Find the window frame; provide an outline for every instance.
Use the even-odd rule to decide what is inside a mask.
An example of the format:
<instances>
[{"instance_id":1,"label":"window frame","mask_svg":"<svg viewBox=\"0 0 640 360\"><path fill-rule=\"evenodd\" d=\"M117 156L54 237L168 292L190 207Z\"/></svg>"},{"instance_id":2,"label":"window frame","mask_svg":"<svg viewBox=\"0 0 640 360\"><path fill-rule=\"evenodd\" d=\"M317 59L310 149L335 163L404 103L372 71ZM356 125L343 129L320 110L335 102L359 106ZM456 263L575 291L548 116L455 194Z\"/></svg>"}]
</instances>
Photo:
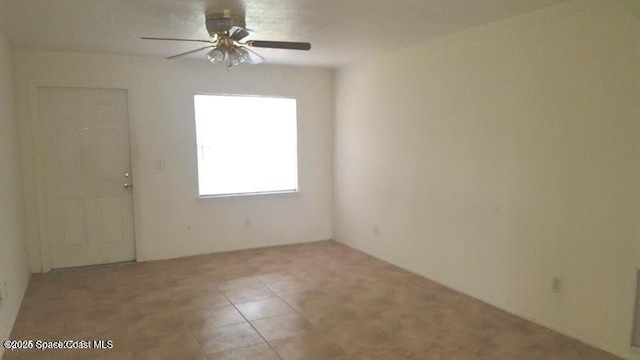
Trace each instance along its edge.
<instances>
[{"instance_id":1,"label":"window frame","mask_svg":"<svg viewBox=\"0 0 640 360\"><path fill-rule=\"evenodd\" d=\"M266 196L269 197L279 197L283 196L287 197L301 193L300 176L300 150L299 140L300 138L299 123L298 99L292 96L280 95L254 94L213 93L205 92L198 92L193 94L191 98L194 112L193 119L195 137L196 157L196 195L199 200L209 200L235 198L256 197ZM200 151L198 148L200 143L197 124L195 100L196 96L209 96L232 97L257 98L287 99L295 101L296 151L296 179L297 184L296 189L290 190L280 190L252 192L231 193L221 194L200 194Z\"/></svg>"}]
</instances>

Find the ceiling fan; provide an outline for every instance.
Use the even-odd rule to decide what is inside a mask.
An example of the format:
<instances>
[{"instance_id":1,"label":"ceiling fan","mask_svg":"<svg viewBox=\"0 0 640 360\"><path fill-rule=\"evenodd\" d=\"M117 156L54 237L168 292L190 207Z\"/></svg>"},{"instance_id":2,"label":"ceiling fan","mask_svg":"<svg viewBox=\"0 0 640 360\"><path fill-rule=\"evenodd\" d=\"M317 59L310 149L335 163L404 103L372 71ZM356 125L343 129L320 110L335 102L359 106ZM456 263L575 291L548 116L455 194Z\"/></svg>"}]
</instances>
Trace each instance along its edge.
<instances>
[{"instance_id":1,"label":"ceiling fan","mask_svg":"<svg viewBox=\"0 0 640 360\"><path fill-rule=\"evenodd\" d=\"M171 59L209 49L206 56L212 63L222 63L226 61L229 67L237 66L244 63L253 64L257 64L266 60L257 53L250 49L251 47L258 48L266 48L292 50L311 50L311 44L307 42L298 42L255 40L240 41L250 35L251 30L246 28L245 19L243 15L232 14L229 10L221 13L214 13L206 16L206 28L210 36L209 40L150 37L141 37L141 39L148 40L179 41L206 43L207 45L199 48L168 57L167 59Z\"/></svg>"}]
</instances>

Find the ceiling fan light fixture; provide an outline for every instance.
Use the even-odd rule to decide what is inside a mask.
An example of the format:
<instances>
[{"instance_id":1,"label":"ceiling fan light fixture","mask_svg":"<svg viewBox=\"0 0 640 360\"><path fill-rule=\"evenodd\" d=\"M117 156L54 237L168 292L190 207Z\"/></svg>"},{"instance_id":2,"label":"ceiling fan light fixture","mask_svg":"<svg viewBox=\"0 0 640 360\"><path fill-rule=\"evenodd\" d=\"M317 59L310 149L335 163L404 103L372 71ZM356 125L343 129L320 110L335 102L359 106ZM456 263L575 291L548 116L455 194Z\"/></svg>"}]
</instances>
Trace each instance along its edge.
<instances>
[{"instance_id":1,"label":"ceiling fan light fixture","mask_svg":"<svg viewBox=\"0 0 640 360\"><path fill-rule=\"evenodd\" d=\"M171 41L180 41L204 43L208 45L199 48L168 57L167 59L172 59L188 55L205 50L209 50L206 54L207 59L212 63L226 63L229 67L233 67L243 64L259 64L266 60L251 49L252 47L288 50L302 50L306 51L311 49L311 44L306 42L275 41L267 40L251 40L240 42L253 32L246 28L244 15L233 14L228 10L225 11L206 15L206 27L210 36L208 40L159 37L142 37L141 39L148 40Z\"/></svg>"},{"instance_id":2,"label":"ceiling fan light fixture","mask_svg":"<svg viewBox=\"0 0 640 360\"><path fill-rule=\"evenodd\" d=\"M208 52L206 56L209 61L213 63L218 63L224 61L224 60L226 56L226 52L223 50L219 48L214 48L214 49L209 52Z\"/></svg>"},{"instance_id":3,"label":"ceiling fan light fixture","mask_svg":"<svg viewBox=\"0 0 640 360\"><path fill-rule=\"evenodd\" d=\"M231 67L239 65L245 63L249 59L249 55L247 51L244 49L239 47L233 46L235 47L230 47L227 51L227 53L229 61L229 66Z\"/></svg>"},{"instance_id":4,"label":"ceiling fan light fixture","mask_svg":"<svg viewBox=\"0 0 640 360\"><path fill-rule=\"evenodd\" d=\"M240 62L243 63L247 62L249 59L249 54L247 50L241 47L236 47L237 50Z\"/></svg>"}]
</instances>

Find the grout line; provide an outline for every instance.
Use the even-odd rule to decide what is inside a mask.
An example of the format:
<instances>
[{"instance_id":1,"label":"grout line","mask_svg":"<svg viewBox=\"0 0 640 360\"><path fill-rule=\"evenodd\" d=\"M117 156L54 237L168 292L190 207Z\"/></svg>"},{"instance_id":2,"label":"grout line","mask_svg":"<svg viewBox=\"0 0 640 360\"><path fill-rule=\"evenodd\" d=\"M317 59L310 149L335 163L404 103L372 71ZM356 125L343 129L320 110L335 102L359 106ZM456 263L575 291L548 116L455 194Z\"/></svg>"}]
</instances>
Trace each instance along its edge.
<instances>
[{"instance_id":1,"label":"grout line","mask_svg":"<svg viewBox=\"0 0 640 360\"><path fill-rule=\"evenodd\" d=\"M217 284L214 283L214 285L227 300L234 308L245 320L252 328L262 339L276 355L279 359L283 360L281 356L255 327L238 308L235 303L231 302L231 301L223 291L219 288ZM266 286L261 280L256 277L252 275L255 279L256 279L261 283ZM252 346L254 345L247 345L247 346L239 348L237 349L239 349L247 347ZM278 295L274 293L276 296Z\"/></svg>"},{"instance_id":2,"label":"grout line","mask_svg":"<svg viewBox=\"0 0 640 360\"><path fill-rule=\"evenodd\" d=\"M302 314L302 310L297 310L294 306L284 299L281 295L274 291L269 287L267 283L256 277L262 284L275 294L276 297L286 304L292 309L295 311L291 314L296 314L300 316L311 325L314 330L314 332L319 332L319 329L312 323ZM292 293L290 294L286 294L283 296L287 296L295 294L296 293ZM273 350L273 348L270 343L269 345ZM299 335L294 335L293 337L297 336L301 336ZM274 352L278 353L276 352L274 348ZM291 315L289 314L284 314L287 315ZM280 356L279 353L278 356ZM279 340L281 339L276 339Z\"/></svg>"},{"instance_id":3,"label":"grout line","mask_svg":"<svg viewBox=\"0 0 640 360\"><path fill-rule=\"evenodd\" d=\"M277 356L282 360L284 360L283 359L273 346L264 337L246 317L242 313L237 307L236 304L232 304L240 314L246 319L249 324L259 335ZM256 279L271 292L277 297L279 295L272 290L261 280L258 277L251 275Z\"/></svg>"},{"instance_id":4,"label":"grout line","mask_svg":"<svg viewBox=\"0 0 640 360\"><path fill-rule=\"evenodd\" d=\"M175 299L174 295L166 285L164 291L167 291L172 302L174 302L176 305L180 314L180 317L182 321L186 326L189 330L191 334L196 341L200 350L201 354L207 358L208 358L208 354L204 350L200 341L196 335L194 330L189 324L185 316L188 311L184 310ZM216 290L220 291L219 290L216 285ZM220 307L219 305L214 308Z\"/></svg>"},{"instance_id":5,"label":"grout line","mask_svg":"<svg viewBox=\"0 0 640 360\"><path fill-rule=\"evenodd\" d=\"M209 358L208 357L204 350L200 341L196 335L194 330L191 327L187 321L186 321L184 312L180 306L178 304L178 308L180 313L180 317L183 322L187 327L198 345L202 354L207 358Z\"/></svg>"}]
</instances>

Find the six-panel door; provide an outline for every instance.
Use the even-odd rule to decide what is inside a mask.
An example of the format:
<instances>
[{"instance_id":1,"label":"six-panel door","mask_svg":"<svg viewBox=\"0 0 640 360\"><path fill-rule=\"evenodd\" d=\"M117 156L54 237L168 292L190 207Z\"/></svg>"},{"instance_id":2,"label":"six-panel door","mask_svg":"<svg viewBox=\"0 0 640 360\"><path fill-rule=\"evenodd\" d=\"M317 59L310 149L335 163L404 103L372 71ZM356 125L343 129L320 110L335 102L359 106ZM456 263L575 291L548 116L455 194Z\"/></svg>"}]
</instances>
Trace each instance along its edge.
<instances>
[{"instance_id":1,"label":"six-panel door","mask_svg":"<svg viewBox=\"0 0 640 360\"><path fill-rule=\"evenodd\" d=\"M135 248L133 220L132 189L124 184L132 184L129 137L127 90L43 87L38 89L39 113L43 144L44 180L47 203L46 219L52 269L128 261L135 259Z\"/></svg>"}]
</instances>

